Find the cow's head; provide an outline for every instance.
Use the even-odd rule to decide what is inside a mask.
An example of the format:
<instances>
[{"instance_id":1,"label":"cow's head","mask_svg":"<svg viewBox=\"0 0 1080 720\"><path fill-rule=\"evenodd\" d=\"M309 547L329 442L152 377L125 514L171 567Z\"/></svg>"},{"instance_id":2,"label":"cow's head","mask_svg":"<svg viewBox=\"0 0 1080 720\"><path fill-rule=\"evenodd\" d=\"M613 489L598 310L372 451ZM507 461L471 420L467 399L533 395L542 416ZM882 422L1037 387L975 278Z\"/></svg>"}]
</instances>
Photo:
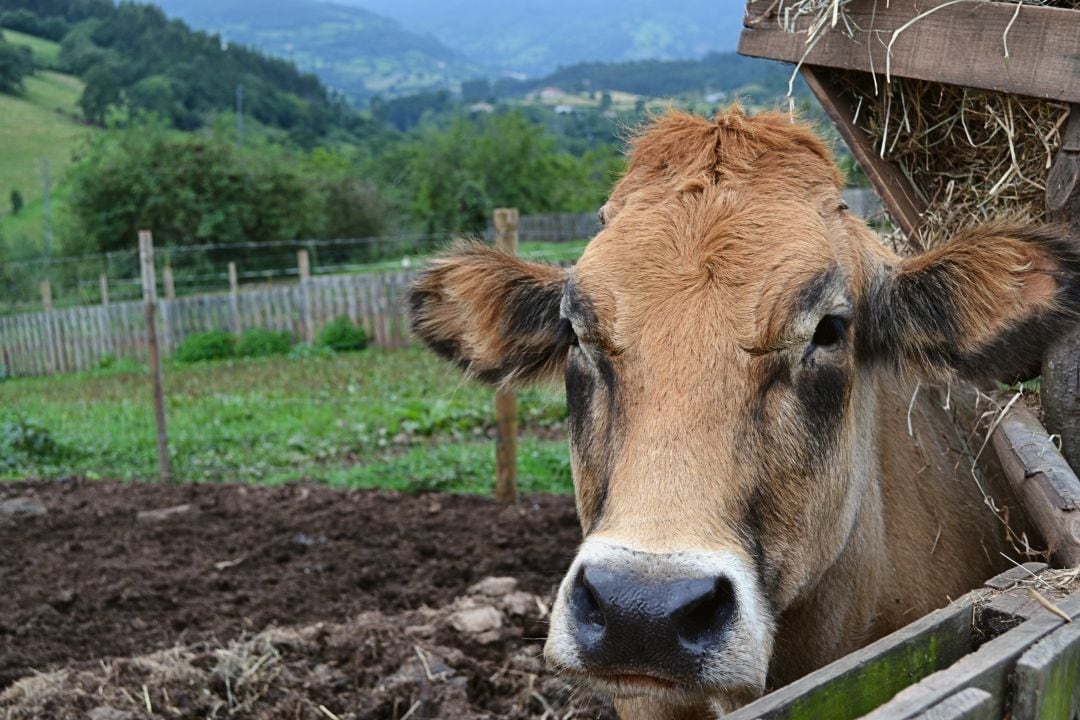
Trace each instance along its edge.
<instances>
[{"instance_id":1,"label":"cow's head","mask_svg":"<svg viewBox=\"0 0 1080 720\"><path fill-rule=\"evenodd\" d=\"M586 538L558 594L545 653L550 664L619 696L652 696L651 702L729 707L760 692L766 680L777 617L819 580L849 542L875 478L873 421L876 384L885 373L1005 377L1036 364L1050 331L1078 303L1076 246L1044 228L998 225L976 229L916 258L899 259L842 205L840 176L825 146L806 128L777 113L748 118L735 110L712 121L675 113L657 120L633 141L628 168L602 211L605 225L572 270L516 259L479 245L460 246L428 266L411 291L414 332L429 346L485 382L506 386L565 376L576 501Z\"/></svg>"}]
</instances>

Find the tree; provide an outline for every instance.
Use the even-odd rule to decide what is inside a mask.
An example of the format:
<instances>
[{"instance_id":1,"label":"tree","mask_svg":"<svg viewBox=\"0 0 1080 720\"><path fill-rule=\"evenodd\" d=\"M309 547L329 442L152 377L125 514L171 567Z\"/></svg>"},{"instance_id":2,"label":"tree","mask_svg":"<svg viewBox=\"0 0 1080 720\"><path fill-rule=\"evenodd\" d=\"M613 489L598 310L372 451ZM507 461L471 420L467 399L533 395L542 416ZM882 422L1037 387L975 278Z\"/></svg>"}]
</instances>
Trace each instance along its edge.
<instances>
[{"instance_id":1,"label":"tree","mask_svg":"<svg viewBox=\"0 0 1080 720\"><path fill-rule=\"evenodd\" d=\"M28 48L11 44L0 37L0 93L13 94L23 92L23 79L34 71L35 66L32 53Z\"/></svg>"},{"instance_id":2,"label":"tree","mask_svg":"<svg viewBox=\"0 0 1080 720\"><path fill-rule=\"evenodd\" d=\"M553 136L516 111L475 119L458 116L444 129L428 124L380 162L386 168L401 168L406 210L429 231L472 232L482 230L495 206L516 207L523 213L596 210L610 188L610 170L620 163L614 151L577 157L558 150Z\"/></svg>"},{"instance_id":3,"label":"tree","mask_svg":"<svg viewBox=\"0 0 1080 720\"><path fill-rule=\"evenodd\" d=\"M23 208L24 202L22 195L17 189L12 189L10 196L10 200L13 214L17 215L21 210Z\"/></svg>"},{"instance_id":4,"label":"tree","mask_svg":"<svg viewBox=\"0 0 1080 720\"><path fill-rule=\"evenodd\" d=\"M139 229L152 228L157 242L164 246L374 236L385 227L385 209L377 189L356 177L350 161L324 148L305 154L271 143L254 134L240 149L226 124L209 133L181 133L170 129L166 120L153 116L137 116L125 125L99 134L68 172L69 233L63 238L65 251L73 253L129 249ZM248 266L260 262L255 252Z\"/></svg>"}]
</instances>

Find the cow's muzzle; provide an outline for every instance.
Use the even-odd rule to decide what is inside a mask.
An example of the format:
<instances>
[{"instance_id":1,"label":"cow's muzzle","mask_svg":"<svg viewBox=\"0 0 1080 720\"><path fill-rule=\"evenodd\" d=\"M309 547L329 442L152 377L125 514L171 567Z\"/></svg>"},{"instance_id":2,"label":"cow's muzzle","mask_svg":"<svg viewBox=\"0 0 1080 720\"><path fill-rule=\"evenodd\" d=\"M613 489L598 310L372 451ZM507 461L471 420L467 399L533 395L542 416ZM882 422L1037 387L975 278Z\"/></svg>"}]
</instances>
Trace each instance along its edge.
<instances>
[{"instance_id":1,"label":"cow's muzzle","mask_svg":"<svg viewBox=\"0 0 1080 720\"><path fill-rule=\"evenodd\" d=\"M657 581L598 566L582 565L576 574L569 601L575 636L585 667L600 673L641 674L682 683L694 683L701 677L705 661L722 643L736 610L736 597L730 580L723 576Z\"/></svg>"},{"instance_id":2,"label":"cow's muzzle","mask_svg":"<svg viewBox=\"0 0 1080 720\"><path fill-rule=\"evenodd\" d=\"M677 704L752 697L764 690L775 625L749 557L736 549L688 549L683 551L653 552L610 538L592 536L584 542L557 594L545 653L550 668L587 681L599 690L624 698L644 696Z\"/></svg>"}]
</instances>

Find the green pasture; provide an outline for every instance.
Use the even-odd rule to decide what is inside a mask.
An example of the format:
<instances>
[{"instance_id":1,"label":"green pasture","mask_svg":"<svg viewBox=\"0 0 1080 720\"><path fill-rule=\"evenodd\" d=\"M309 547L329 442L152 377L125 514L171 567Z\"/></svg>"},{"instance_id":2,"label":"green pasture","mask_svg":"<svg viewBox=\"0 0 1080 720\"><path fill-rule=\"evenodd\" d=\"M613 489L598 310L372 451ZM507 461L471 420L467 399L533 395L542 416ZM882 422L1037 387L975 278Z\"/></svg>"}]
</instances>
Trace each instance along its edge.
<instances>
[{"instance_id":1,"label":"green pasture","mask_svg":"<svg viewBox=\"0 0 1080 720\"><path fill-rule=\"evenodd\" d=\"M494 473L492 390L464 379L460 372L420 348L214 362L165 368L165 381L172 460L177 478L183 481L277 483L306 479L344 486L418 491L439 490L485 493L490 490ZM143 480L156 478L155 433L146 368L119 363L113 367L83 374L0 381L0 478L83 476ZM520 393L519 483L524 491L569 492L572 486L565 436L565 402L561 388L540 388Z\"/></svg>"},{"instance_id":2,"label":"green pasture","mask_svg":"<svg viewBox=\"0 0 1080 720\"><path fill-rule=\"evenodd\" d=\"M77 102L82 92L82 83L74 77L49 71L42 71L24 79L25 91L21 96L0 95L0 238L26 246L40 247L44 227L42 161L48 159L54 200L64 191L59 184L79 142L90 130L78 120ZM12 190L20 191L25 204L19 215L13 215L10 200ZM5 30L6 38L15 34Z\"/></svg>"}]
</instances>

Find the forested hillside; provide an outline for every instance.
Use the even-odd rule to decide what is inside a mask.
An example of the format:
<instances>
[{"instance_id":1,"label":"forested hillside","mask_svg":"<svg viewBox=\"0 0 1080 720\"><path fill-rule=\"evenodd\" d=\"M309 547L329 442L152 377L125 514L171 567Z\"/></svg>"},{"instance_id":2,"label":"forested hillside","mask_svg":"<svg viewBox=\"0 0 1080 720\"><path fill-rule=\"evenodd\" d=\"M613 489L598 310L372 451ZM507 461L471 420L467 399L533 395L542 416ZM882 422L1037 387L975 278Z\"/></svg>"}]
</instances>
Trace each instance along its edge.
<instances>
[{"instance_id":1,"label":"forested hillside","mask_svg":"<svg viewBox=\"0 0 1080 720\"><path fill-rule=\"evenodd\" d=\"M702 95L717 91L730 92L751 88L758 96L779 99L786 93L792 69L785 64L741 56L733 52L708 54L703 59L687 60L642 60L616 63L598 62L581 63L561 68L546 76L533 80L502 79L494 85L498 94L510 94L551 86L571 90L622 91L654 98L673 97L691 91Z\"/></svg>"},{"instance_id":2,"label":"forested hillside","mask_svg":"<svg viewBox=\"0 0 1080 720\"><path fill-rule=\"evenodd\" d=\"M78 105L87 121L103 125L111 111L134 113L149 110L169 120L176 129L194 129L202 126L212 112L234 108L238 88L242 85L248 114L264 125L288 131L307 143L326 134L342 119L341 100L333 97L314 75L301 73L287 60L268 57L245 47L225 43L214 35L193 31L180 21L170 19L156 6L127 3L115 5L109 0L0 0L0 26L61 42L57 68L80 78L86 84Z\"/></svg>"},{"instance_id":3,"label":"forested hillside","mask_svg":"<svg viewBox=\"0 0 1080 720\"><path fill-rule=\"evenodd\" d=\"M437 87L449 87L478 72L478 68L462 55L431 36L406 31L398 22L357 7L313 0L260 0L257 8L248 0L158 0L158 4L171 15L181 18L195 27L217 33L231 41L249 44L267 53L292 60L302 69L316 73L328 85L344 93L354 102L364 102L374 94L399 95Z\"/></svg>"}]
</instances>

